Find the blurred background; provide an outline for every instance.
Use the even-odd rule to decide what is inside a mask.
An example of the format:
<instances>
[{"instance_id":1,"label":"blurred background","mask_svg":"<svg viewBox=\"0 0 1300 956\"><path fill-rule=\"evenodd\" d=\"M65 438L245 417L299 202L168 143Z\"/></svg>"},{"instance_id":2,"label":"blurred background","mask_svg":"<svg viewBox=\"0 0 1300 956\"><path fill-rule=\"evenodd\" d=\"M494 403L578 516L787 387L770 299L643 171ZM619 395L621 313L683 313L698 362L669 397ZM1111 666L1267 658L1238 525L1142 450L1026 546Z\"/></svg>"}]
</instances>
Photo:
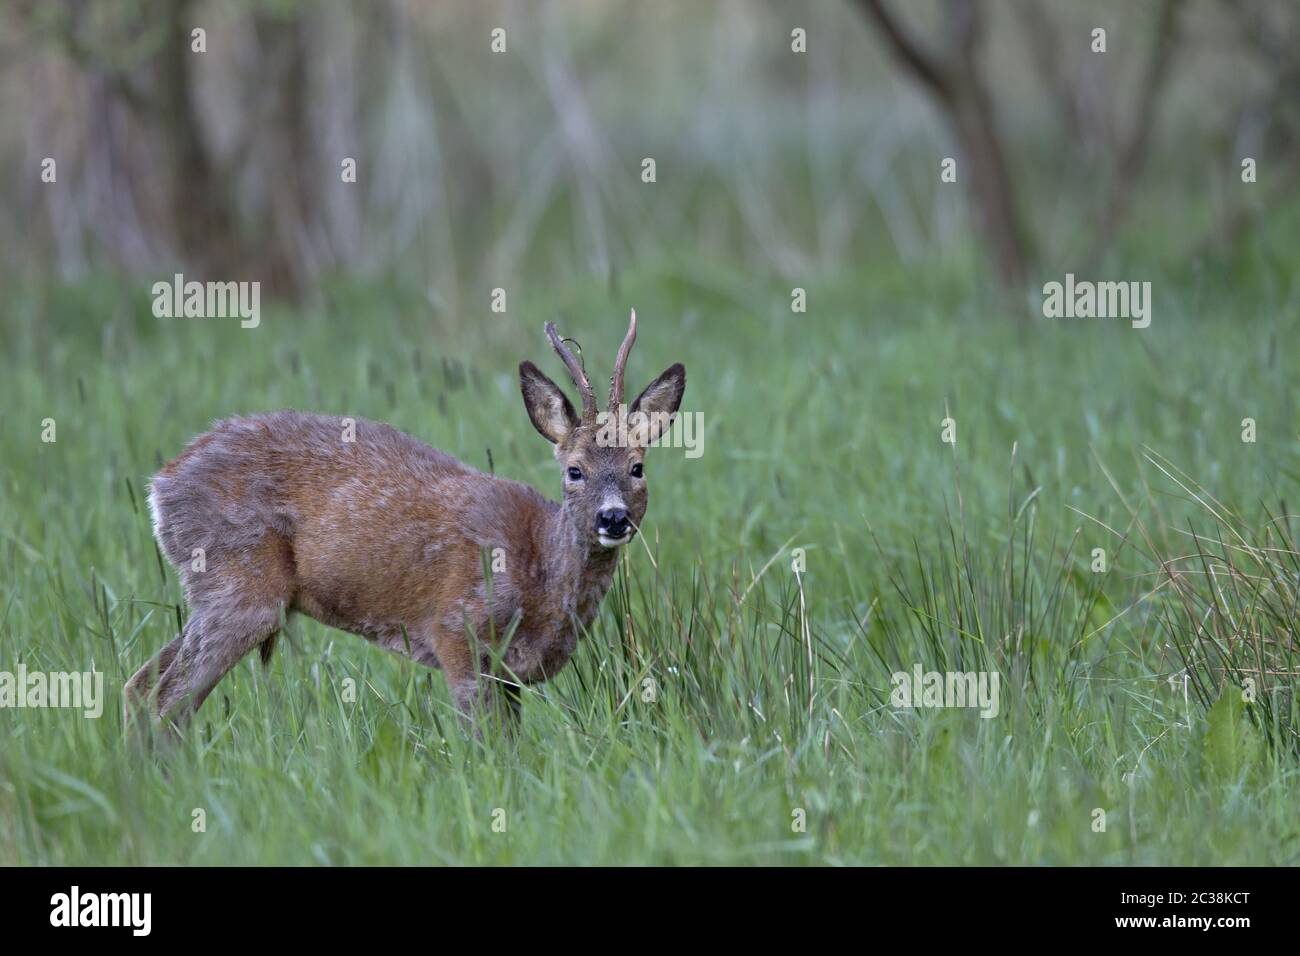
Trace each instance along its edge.
<instances>
[{"instance_id":1,"label":"blurred background","mask_svg":"<svg viewBox=\"0 0 1300 956\"><path fill-rule=\"evenodd\" d=\"M264 295L310 296L327 276L375 277L408 285L452 325L484 311L489 288L595 279L613 287L631 263L697 270L709 262L796 283L870 262L879 270L919 267L969 283L978 275L1015 290L1122 255L1127 266L1227 255L1256 215L1290 201L1300 163L1300 6L1287 0L1123 0L1082 4L1053 0L614 2L295 2L291 0L15 0L0 9L0 159L7 185L0 201L0 258L7 273L75 278L104 271L134 276L261 280ZM57 189L40 181L43 158L57 159ZM1242 158L1256 160L1258 183L1242 189ZM939 182L943 158L958 159L956 184ZM355 159L356 183L342 182L341 162ZM655 159L655 183L641 181L644 158ZM193 52L195 27L205 30L205 53ZM506 49L492 52L497 27Z\"/></svg>"},{"instance_id":2,"label":"blurred background","mask_svg":"<svg viewBox=\"0 0 1300 956\"><path fill-rule=\"evenodd\" d=\"M1300 730L1296 481L1300 481L1300 5L1293 0L757 0L622 2L5 0L0 14L0 668L102 670L110 693L103 721L69 720L54 710L0 713L0 863L529 862L1296 863ZM516 364L526 357L566 380L540 331L546 319L577 340L596 380L606 376L633 306L641 323L628 388L682 360L701 457L670 447L649 455L651 507L591 634L564 674L528 694L523 745L486 762L462 750L440 677L306 619L293 619L268 674L248 660L207 703L192 759L164 773L124 756L116 688L178 630L186 599L156 546L144 497L147 479L216 418L283 407L384 420L477 467L559 493L558 466L521 407ZM892 671L1000 672L1004 706L997 722L963 711L902 714L889 704ZM1093 281L1151 282L1150 323L1044 318L1042 286L1069 273ZM192 280L261 282L261 321L154 317L150 287L179 273ZM488 808L510 806L510 839L484 836ZM191 836L193 807L210 807L213 840ZM1100 806L1123 815L1098 834L1089 813ZM808 833L791 833L791 807L808 808ZM351 704L338 696L345 676L362 691Z\"/></svg>"}]
</instances>

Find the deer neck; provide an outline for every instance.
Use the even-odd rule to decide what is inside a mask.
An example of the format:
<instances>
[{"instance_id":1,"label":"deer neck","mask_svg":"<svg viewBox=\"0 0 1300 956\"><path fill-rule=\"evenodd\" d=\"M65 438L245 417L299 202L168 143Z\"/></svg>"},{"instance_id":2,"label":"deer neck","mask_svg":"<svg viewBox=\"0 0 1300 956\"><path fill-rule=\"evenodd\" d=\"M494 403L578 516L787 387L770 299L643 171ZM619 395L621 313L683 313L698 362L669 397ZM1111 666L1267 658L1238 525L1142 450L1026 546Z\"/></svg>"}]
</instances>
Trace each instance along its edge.
<instances>
[{"instance_id":1,"label":"deer neck","mask_svg":"<svg viewBox=\"0 0 1300 956\"><path fill-rule=\"evenodd\" d=\"M588 626L594 618L601 601L611 584L617 566L619 550L594 544L585 528L580 527L566 505L561 505L552 515L546 531L546 552L550 565L548 577L556 586L563 614L567 617L576 617L583 627Z\"/></svg>"}]
</instances>

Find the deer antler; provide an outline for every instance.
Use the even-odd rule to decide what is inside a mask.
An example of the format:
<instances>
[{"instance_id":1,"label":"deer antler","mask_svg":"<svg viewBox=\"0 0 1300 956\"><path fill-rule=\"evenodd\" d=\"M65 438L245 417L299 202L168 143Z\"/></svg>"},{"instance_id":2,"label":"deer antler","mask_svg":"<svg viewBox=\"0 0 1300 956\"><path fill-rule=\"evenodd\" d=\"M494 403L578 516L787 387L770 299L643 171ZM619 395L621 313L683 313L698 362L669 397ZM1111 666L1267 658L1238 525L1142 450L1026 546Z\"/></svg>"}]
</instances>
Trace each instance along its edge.
<instances>
[{"instance_id":1,"label":"deer antler","mask_svg":"<svg viewBox=\"0 0 1300 956\"><path fill-rule=\"evenodd\" d=\"M615 413L624 399L624 374L627 360L631 349L636 339L636 311L632 308L628 331L618 351L611 380L608 409L611 413Z\"/></svg>"},{"instance_id":2,"label":"deer antler","mask_svg":"<svg viewBox=\"0 0 1300 956\"><path fill-rule=\"evenodd\" d=\"M595 395L582 366L558 334L554 322L546 322L545 331L554 349L563 361L580 393L582 404L582 421L595 421L597 411Z\"/></svg>"}]
</instances>

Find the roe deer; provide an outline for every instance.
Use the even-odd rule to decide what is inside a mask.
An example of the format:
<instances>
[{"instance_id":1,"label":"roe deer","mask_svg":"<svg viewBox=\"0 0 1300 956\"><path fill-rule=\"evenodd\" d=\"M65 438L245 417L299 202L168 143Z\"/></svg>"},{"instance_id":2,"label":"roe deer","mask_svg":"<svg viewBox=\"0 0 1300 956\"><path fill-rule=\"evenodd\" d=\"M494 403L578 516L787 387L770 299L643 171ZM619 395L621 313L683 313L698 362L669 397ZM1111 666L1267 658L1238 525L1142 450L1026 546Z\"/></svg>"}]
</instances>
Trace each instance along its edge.
<instances>
[{"instance_id":1,"label":"roe deer","mask_svg":"<svg viewBox=\"0 0 1300 956\"><path fill-rule=\"evenodd\" d=\"M528 360L519 365L521 392L532 424L554 447L563 477L563 501L555 504L523 483L487 475L385 424L356 420L354 440L346 442L342 419L290 411L227 419L194 440L150 481L149 500L157 540L182 579L191 614L182 631L128 681L124 691L128 717L143 708L173 729L202 704L219 680L256 646L268 660L283 616L295 610L443 671L456 707L473 722L477 709L505 704L504 713L517 718L519 683L543 682L564 667L611 584L619 548L634 537L647 507L644 449L670 426L685 389L685 367L673 364L626 407L623 395L624 369L637 332L635 311L614 365L606 417L598 417L595 396L584 370L550 322L544 329L582 396L580 416L561 389ZM485 580L484 552L502 559ZM621 422L623 440L609 440Z\"/></svg>"}]
</instances>

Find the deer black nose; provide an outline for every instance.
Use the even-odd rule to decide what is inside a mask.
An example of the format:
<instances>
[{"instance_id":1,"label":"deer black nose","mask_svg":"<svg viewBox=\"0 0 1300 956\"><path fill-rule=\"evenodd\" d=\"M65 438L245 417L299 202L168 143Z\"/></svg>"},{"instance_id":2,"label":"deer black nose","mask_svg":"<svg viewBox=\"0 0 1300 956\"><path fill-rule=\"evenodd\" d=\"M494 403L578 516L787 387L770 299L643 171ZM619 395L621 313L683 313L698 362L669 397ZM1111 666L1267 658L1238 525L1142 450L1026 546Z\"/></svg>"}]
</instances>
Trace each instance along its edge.
<instances>
[{"instance_id":1,"label":"deer black nose","mask_svg":"<svg viewBox=\"0 0 1300 956\"><path fill-rule=\"evenodd\" d=\"M626 509L620 508L608 508L600 511L597 517L596 528L597 532L605 534L610 537L615 538L621 537L627 532L630 523Z\"/></svg>"}]
</instances>

